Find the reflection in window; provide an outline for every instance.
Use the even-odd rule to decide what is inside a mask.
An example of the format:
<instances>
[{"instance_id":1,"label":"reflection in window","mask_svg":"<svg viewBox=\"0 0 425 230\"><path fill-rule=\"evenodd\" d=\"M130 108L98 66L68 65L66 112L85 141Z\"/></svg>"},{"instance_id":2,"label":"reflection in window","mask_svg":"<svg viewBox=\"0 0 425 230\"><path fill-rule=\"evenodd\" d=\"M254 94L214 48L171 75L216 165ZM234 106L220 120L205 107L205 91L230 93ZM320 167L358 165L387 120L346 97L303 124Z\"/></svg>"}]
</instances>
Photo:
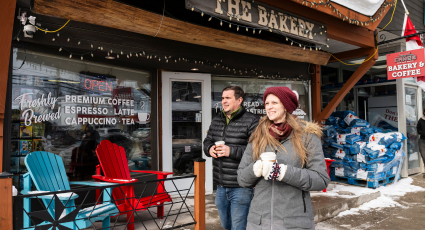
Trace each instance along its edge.
<instances>
[{"instance_id":1,"label":"reflection in window","mask_svg":"<svg viewBox=\"0 0 425 230\"><path fill-rule=\"evenodd\" d=\"M19 187L19 175L26 172L23 160L28 153L35 151L45 151L55 153L63 159L67 174L70 180L89 180L95 172L95 167L99 163L95 151L98 144L103 140L108 140L124 148L129 164L130 169L151 169L151 143L150 124L151 102L151 86L149 73L132 71L108 66L103 66L77 60L59 58L36 53L24 52L18 49L14 49L14 67L12 85L12 143L11 170L15 175L14 183ZM26 57L25 64L19 69L22 63Z\"/></svg>"},{"instance_id":2,"label":"reflection in window","mask_svg":"<svg viewBox=\"0 0 425 230\"><path fill-rule=\"evenodd\" d=\"M300 82L277 80L253 79L240 78L212 77L212 118L222 111L221 101L222 91L225 87L232 86L240 86L244 90L245 94L243 105L247 110L262 117L262 116L266 115L265 108L263 104L263 95L266 89L270 87L281 86L285 86L298 92L299 96L299 106L295 112L300 119L309 120L308 84Z\"/></svg>"}]
</instances>

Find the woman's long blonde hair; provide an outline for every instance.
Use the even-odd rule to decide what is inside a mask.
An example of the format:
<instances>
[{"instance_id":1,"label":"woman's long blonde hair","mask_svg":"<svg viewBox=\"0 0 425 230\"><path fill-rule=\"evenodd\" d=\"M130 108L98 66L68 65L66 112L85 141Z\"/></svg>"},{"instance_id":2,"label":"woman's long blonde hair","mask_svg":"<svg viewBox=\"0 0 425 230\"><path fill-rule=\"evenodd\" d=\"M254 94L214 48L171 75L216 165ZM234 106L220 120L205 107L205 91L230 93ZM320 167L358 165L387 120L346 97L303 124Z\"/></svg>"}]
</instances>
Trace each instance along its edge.
<instances>
[{"instance_id":1,"label":"woman's long blonde hair","mask_svg":"<svg viewBox=\"0 0 425 230\"><path fill-rule=\"evenodd\" d=\"M253 153L252 158L254 161L260 159L261 153L265 152L267 146L269 146L274 150L282 149L283 151L287 152L283 145L276 139L269 134L269 129L273 122L274 121L269 120L268 116L263 116L260 120L258 125L254 132L251 135L248 142L252 143ZM304 121L298 119L292 115L286 112L286 121L292 128L292 143L295 148L296 153L298 154L302 162L303 167L307 162L307 150L303 144L302 138L304 133L304 127L299 123L304 123Z\"/></svg>"}]
</instances>

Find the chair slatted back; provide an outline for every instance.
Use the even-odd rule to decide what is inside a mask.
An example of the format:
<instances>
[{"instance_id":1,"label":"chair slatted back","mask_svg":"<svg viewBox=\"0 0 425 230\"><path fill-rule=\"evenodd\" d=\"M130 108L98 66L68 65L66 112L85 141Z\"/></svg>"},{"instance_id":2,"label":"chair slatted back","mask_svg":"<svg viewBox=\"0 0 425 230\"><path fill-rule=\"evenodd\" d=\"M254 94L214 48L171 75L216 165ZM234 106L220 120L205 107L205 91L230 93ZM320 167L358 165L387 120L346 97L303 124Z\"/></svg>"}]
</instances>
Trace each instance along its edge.
<instances>
[{"instance_id":1,"label":"chair slatted back","mask_svg":"<svg viewBox=\"0 0 425 230\"><path fill-rule=\"evenodd\" d=\"M96 153L98 157L101 167L105 177L115 179L131 179L126 156L124 148L118 145L107 140L103 140L96 148ZM122 193L120 189L113 189L113 196L118 204L125 203L125 198Z\"/></svg>"},{"instance_id":2,"label":"chair slatted back","mask_svg":"<svg viewBox=\"0 0 425 230\"><path fill-rule=\"evenodd\" d=\"M38 152L33 152L27 155L25 159L25 163L33 181L38 191L49 191L70 190L69 182L66 173L64 165L61 157L55 154L42 151L36 151Z\"/></svg>"},{"instance_id":3,"label":"chair slatted back","mask_svg":"<svg viewBox=\"0 0 425 230\"><path fill-rule=\"evenodd\" d=\"M55 154L47 152L41 151L36 151L38 152L33 152L27 155L25 159L25 163L30 174L33 182L38 191L52 191L50 192L59 191L70 190L70 187L63 162L61 157ZM54 206L54 201L52 204L51 199L43 199L43 202L46 208L48 208L49 213L53 216L55 215ZM66 203L68 208L74 206L74 201L72 200ZM71 211L76 208L72 208L68 210Z\"/></svg>"}]
</instances>

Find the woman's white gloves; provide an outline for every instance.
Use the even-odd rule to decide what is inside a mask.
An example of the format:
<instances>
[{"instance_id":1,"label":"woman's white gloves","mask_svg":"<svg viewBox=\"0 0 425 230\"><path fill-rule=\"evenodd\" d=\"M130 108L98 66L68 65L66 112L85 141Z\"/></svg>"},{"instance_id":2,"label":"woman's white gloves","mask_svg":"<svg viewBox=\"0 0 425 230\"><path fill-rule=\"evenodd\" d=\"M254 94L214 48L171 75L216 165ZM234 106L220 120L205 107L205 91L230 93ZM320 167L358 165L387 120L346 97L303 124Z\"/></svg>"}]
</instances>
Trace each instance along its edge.
<instances>
[{"instance_id":1,"label":"woman's white gloves","mask_svg":"<svg viewBox=\"0 0 425 230\"><path fill-rule=\"evenodd\" d=\"M262 175L262 168L263 170L262 162L261 160L257 160L254 164L253 166L253 170L256 177L261 177Z\"/></svg>"},{"instance_id":2,"label":"woman's white gloves","mask_svg":"<svg viewBox=\"0 0 425 230\"><path fill-rule=\"evenodd\" d=\"M260 177L263 176L265 180L276 180L276 179L280 181L282 180L285 174L287 169L287 165L283 164L278 164L273 162L257 160L254 164L253 166L253 170L256 177Z\"/></svg>"}]
</instances>

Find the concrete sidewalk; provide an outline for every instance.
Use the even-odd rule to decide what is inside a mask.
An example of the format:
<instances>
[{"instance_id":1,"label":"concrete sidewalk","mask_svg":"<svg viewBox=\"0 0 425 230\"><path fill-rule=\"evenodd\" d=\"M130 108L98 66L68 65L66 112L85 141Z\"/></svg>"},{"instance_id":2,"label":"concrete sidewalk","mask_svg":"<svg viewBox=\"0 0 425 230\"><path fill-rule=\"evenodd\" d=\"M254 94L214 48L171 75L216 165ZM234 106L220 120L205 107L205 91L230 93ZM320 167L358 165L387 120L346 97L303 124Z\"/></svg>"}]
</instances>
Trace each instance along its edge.
<instances>
[{"instance_id":1,"label":"concrete sidewalk","mask_svg":"<svg viewBox=\"0 0 425 230\"><path fill-rule=\"evenodd\" d=\"M372 189L371 188L369 194L358 195L345 191L337 191L333 190L337 183L331 182L327 193L319 192L311 192L311 194L315 216L314 217L316 223L329 219L336 216L341 212L357 207L362 204L370 201L380 196L380 192ZM194 214L194 202L193 197L188 197L186 201L186 205L183 205L181 198L175 198L172 200L176 203L172 206L168 204L165 208L165 216L169 211L169 215L167 219L160 219L152 220L153 217L156 217L156 208L150 208L149 211L138 212L135 221L140 223L135 223L135 229L139 230L146 229L151 230L160 229L164 229L189 223L194 222L193 216ZM215 194L206 196L206 230L217 230L222 229L216 207L214 203ZM125 229L125 226L118 226L119 225L125 225L126 221L125 215L118 218L112 218L111 222L111 226L116 222L116 227L112 229ZM193 225L189 226L185 226L177 229L194 229ZM94 223L97 228L101 229L101 223ZM344 184L344 186L351 187L355 190L357 187ZM147 220L149 221L138 222L141 220ZM180 211L179 215L176 214Z\"/></svg>"}]
</instances>

